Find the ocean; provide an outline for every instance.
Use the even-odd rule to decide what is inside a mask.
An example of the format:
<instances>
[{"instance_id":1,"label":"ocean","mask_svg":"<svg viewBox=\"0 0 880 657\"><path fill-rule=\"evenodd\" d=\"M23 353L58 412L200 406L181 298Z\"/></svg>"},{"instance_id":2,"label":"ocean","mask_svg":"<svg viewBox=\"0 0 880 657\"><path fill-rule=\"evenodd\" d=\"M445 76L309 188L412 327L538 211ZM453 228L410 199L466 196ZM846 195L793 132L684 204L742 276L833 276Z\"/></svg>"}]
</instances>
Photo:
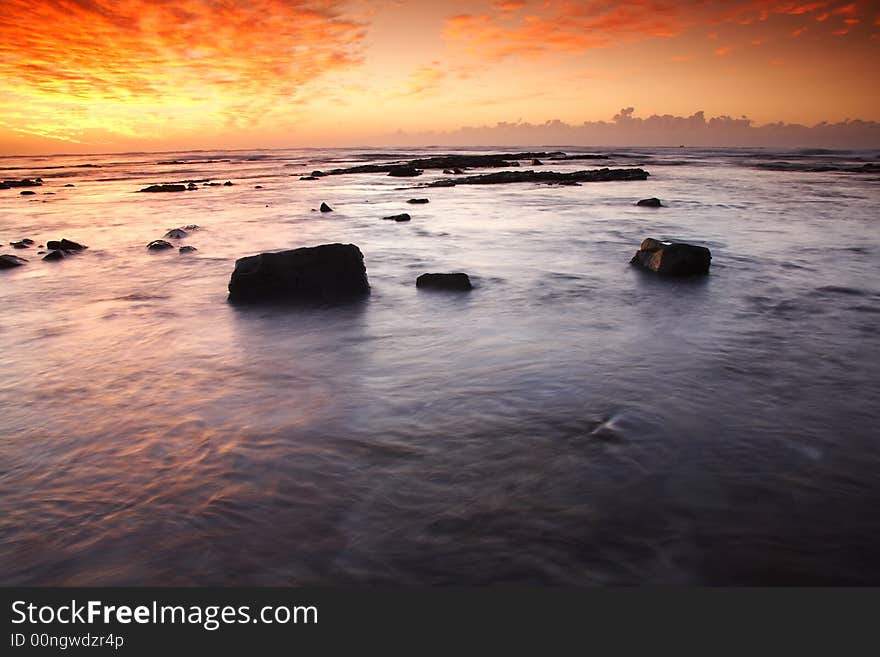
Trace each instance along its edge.
<instances>
[{"instance_id":1,"label":"ocean","mask_svg":"<svg viewBox=\"0 0 880 657\"><path fill-rule=\"evenodd\" d=\"M367 172L299 180L312 171L438 155L451 149L388 151L357 149L196 152L0 158L0 180L42 177L42 187L0 189L0 252L28 258L28 264L0 272L0 585L376 585L880 584L880 180L878 151L659 148L601 149L555 147L536 150L605 154L603 160L522 161L520 171L642 167L649 179L564 186L528 183L421 188L450 175L434 169L412 179ZM332 242L355 243L363 253L372 293L363 300L327 306L230 305L226 289L237 257ZM645 237L699 244L713 252L708 276L667 280L628 264ZM421 272L468 272L475 289L457 295L416 289ZM146 244L187 223L200 226L178 243L198 247L195 253L147 251ZM90 247L58 262L42 262L39 245L65 237ZM137 193L147 185L192 180L198 189L176 193ZM644 197L660 197L665 208L636 207ZM382 219L404 211L413 217L406 224ZM35 240L29 249L8 246L23 237ZM325 201L335 212L314 212Z\"/></svg>"}]
</instances>

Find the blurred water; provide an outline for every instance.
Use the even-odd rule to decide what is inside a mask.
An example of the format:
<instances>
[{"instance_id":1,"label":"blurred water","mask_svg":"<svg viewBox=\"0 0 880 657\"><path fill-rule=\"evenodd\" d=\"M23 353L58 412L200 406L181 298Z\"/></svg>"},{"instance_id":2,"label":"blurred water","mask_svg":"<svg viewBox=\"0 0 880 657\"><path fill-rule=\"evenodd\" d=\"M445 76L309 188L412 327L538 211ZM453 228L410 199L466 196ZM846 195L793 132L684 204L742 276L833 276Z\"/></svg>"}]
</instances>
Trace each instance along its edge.
<instances>
[{"instance_id":1,"label":"blurred water","mask_svg":"<svg viewBox=\"0 0 880 657\"><path fill-rule=\"evenodd\" d=\"M438 170L410 180L365 173L300 181L303 173L377 159L427 155L314 150L0 159L0 179L43 176L35 197L0 189L0 251L31 258L28 266L0 272L0 585L490 583L607 584L645 583L880 583L880 389L878 176L805 169L877 162L877 152L787 152L669 149L619 152L609 162L545 162L544 168L566 171L603 166L642 166L652 173L647 181L556 187L527 184L409 190L442 175ZM373 294L364 302L325 308L232 307L225 289L236 257L335 241L356 243L364 253ZM702 243L714 253L711 274L700 280L661 280L627 266L640 241L648 236ZM80 240L91 248L56 264L5 245L20 238ZM416 291L414 278L425 271L467 271L477 288L464 296ZM199 247L195 255L146 251L145 244L184 223L202 226L181 242ZM148 184L190 179L235 183L176 194L134 194ZM657 210L633 205L646 196L659 196L668 207ZM400 211L413 215L409 224L381 220ZM410 197L429 197L429 205L407 205ZM311 212L326 200L335 213Z\"/></svg>"}]
</instances>

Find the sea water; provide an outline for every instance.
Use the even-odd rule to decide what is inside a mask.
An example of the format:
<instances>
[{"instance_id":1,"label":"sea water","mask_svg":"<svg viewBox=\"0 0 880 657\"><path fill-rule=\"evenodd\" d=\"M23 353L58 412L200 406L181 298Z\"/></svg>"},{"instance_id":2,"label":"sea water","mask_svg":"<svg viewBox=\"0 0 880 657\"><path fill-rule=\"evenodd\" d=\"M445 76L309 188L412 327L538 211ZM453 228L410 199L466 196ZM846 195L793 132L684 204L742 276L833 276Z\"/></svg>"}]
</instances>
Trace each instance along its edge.
<instances>
[{"instance_id":1,"label":"sea water","mask_svg":"<svg viewBox=\"0 0 880 657\"><path fill-rule=\"evenodd\" d=\"M0 158L0 179L42 177L32 197L0 189L0 252L29 258L28 265L0 272L0 577L2 585L621 584L880 583L880 176L863 165L877 162L878 152L592 148L608 160L521 163L536 170L643 167L648 180L561 186L514 184L416 188L446 175L434 170L408 180L375 173L299 179L313 170L431 156L445 151L309 150ZM239 256L332 242L355 243L363 252L372 293L360 302L326 306L233 306L226 300L229 277ZM709 276L668 281L628 265L645 237L691 242L712 249ZM421 272L468 272L476 288L468 293L433 293L414 286ZM148 252L145 244L186 223L201 226L178 243L198 247L196 253ZM90 248L59 262L42 262L37 244L64 237ZM146 185L185 180L234 183L178 193L136 193ZM11 250L8 242L27 237L37 241L31 249ZM637 199L660 197L663 209L636 207ZM406 224L381 219L403 211L413 216ZM314 212L325 201L335 212Z\"/></svg>"}]
</instances>

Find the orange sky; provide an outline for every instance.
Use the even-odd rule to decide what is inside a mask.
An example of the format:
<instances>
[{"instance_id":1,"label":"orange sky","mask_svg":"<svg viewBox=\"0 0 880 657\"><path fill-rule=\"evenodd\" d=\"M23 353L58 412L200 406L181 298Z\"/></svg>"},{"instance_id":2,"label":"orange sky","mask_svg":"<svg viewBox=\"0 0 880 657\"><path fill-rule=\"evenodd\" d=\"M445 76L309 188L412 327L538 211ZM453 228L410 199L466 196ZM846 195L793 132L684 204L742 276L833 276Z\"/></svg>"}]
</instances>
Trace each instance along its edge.
<instances>
[{"instance_id":1,"label":"orange sky","mask_svg":"<svg viewBox=\"0 0 880 657\"><path fill-rule=\"evenodd\" d=\"M521 121L539 123L555 119L571 124L610 119L624 107L636 107L636 117L657 114L747 117L758 124L778 121L809 124L849 119L880 120L880 2L752 0L502 0L432 2L385 0L4 0L0 18L0 153L65 152L378 144L395 132L452 131L462 127Z\"/></svg>"}]
</instances>

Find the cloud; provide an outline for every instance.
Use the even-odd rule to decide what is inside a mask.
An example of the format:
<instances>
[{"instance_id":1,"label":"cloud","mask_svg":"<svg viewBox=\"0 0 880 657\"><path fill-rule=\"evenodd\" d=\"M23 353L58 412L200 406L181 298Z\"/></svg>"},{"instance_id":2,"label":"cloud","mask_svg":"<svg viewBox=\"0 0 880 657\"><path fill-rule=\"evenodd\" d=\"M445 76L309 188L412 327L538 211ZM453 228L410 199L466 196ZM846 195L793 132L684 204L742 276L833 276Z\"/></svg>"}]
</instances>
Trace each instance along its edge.
<instances>
[{"instance_id":1,"label":"cloud","mask_svg":"<svg viewBox=\"0 0 880 657\"><path fill-rule=\"evenodd\" d=\"M514 55L532 55L549 51L580 52L593 48L607 47L622 41L652 37L671 36L680 32L687 21L678 3L661 0L632 0L628 2L617 2L610 0L563 0L556 2L547 2L541 13L525 13L510 21L510 15L470 14L458 15L448 19L444 33L447 39L472 53L498 59Z\"/></svg>"},{"instance_id":2,"label":"cloud","mask_svg":"<svg viewBox=\"0 0 880 657\"><path fill-rule=\"evenodd\" d=\"M834 15L853 20L860 10L857 2L843 5L827 1L733 0L721 3L702 0L682 0L675 2L664 0L547 0L537 5L515 2L495 2L488 13L456 15L447 20L444 35L453 46L490 60L498 60L513 56L535 56L550 53L581 53L594 48L605 48L647 39L678 36L695 27L728 24L748 25L769 20L774 17L815 17L818 22ZM711 31L708 38L717 38L717 32Z\"/></svg>"},{"instance_id":3,"label":"cloud","mask_svg":"<svg viewBox=\"0 0 880 657\"><path fill-rule=\"evenodd\" d=\"M438 61L429 66L420 66L411 73L402 91L397 94L399 96L423 96L430 95L438 91L447 76L446 72L438 67Z\"/></svg>"},{"instance_id":4,"label":"cloud","mask_svg":"<svg viewBox=\"0 0 880 657\"><path fill-rule=\"evenodd\" d=\"M383 136L381 143L391 145L421 145L425 144L473 146L494 145L528 146L533 145L677 146L681 144L692 146L805 147L842 148L880 148L880 122L856 120L807 126L797 124L775 123L758 126L745 116L737 118L725 115L707 118L701 110L689 116L653 115L643 118L635 116L634 107L623 109L609 121L590 121L579 124L571 124L555 119L543 123L513 122L500 122L492 126L465 127L449 132L396 133Z\"/></svg>"},{"instance_id":5,"label":"cloud","mask_svg":"<svg viewBox=\"0 0 880 657\"><path fill-rule=\"evenodd\" d=\"M329 72L351 67L361 60L359 48L365 26L341 16L341 0L252 0L243 3L230 0L68 0L53 2L6 0L0 22L0 72L7 98L0 103L2 116L15 115L15 106L24 102L38 109L32 117L18 115L16 125L35 134L46 133L48 120L53 122L52 130L69 138L93 129L100 116L104 130L127 135L150 129L151 124L204 126L205 120L259 122L281 104L294 101L303 87Z\"/></svg>"}]
</instances>

